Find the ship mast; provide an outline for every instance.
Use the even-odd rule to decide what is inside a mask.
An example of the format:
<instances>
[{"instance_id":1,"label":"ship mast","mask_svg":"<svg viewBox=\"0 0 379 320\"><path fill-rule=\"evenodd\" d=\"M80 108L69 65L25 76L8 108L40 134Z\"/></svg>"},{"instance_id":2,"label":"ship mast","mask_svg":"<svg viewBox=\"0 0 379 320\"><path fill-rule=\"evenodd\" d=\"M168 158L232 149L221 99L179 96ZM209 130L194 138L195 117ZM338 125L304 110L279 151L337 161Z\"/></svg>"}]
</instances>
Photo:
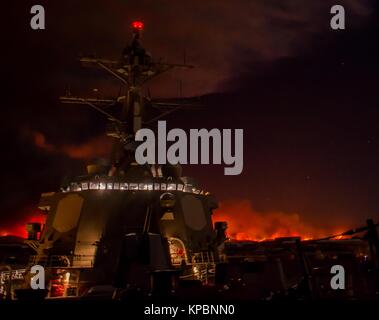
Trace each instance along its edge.
<instances>
[{"instance_id":1,"label":"ship mast","mask_svg":"<svg viewBox=\"0 0 379 320\"><path fill-rule=\"evenodd\" d=\"M131 23L132 35L132 39L131 43L127 45L123 52L121 59L117 61L103 58L83 57L79 60L83 66L101 69L115 78L120 82L124 89L125 95L121 95L114 99L96 99L66 95L59 98L62 103L77 104L82 104L90 106L107 117L111 124L111 128L107 133L107 135L115 138L116 148L124 150L112 159L113 166L109 174L114 175L121 162L125 162L126 157L128 163L134 161L135 144L134 139L135 133L145 125L152 123L184 106L187 107L197 107L197 105L184 100L177 99L175 100L159 102L143 96L142 89L145 84L154 78L165 72L174 68L194 68L186 63L184 58L184 64L174 64L158 62L153 62L151 56L143 47L141 43L141 38L144 27L143 23L139 21L135 21ZM156 117L145 121L143 117L144 113L144 108L147 103L157 109L161 113ZM115 105L122 109L118 116L112 115L108 110L110 107Z\"/></svg>"}]
</instances>

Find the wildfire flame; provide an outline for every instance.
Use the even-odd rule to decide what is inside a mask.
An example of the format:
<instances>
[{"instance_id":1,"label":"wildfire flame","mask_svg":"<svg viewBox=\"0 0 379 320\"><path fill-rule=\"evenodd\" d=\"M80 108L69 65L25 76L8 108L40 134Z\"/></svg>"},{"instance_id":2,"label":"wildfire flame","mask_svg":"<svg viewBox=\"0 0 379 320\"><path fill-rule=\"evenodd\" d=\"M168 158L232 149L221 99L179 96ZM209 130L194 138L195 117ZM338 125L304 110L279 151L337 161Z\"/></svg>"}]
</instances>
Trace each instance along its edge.
<instances>
[{"instance_id":1,"label":"wildfire flame","mask_svg":"<svg viewBox=\"0 0 379 320\"><path fill-rule=\"evenodd\" d=\"M290 214L279 212L260 213L253 209L250 201L246 200L241 201L232 201L221 203L220 208L216 210L213 217L213 221L226 221L228 225L227 234L230 239L241 240L262 241L282 237L288 237L299 236L304 240L326 237L332 234L338 234L338 230L322 230L302 222L299 214Z\"/></svg>"},{"instance_id":2,"label":"wildfire flame","mask_svg":"<svg viewBox=\"0 0 379 320\"><path fill-rule=\"evenodd\" d=\"M24 218L20 219L18 222L5 228L0 228L0 236L16 236L24 238L27 238L26 224L29 223L39 223L44 224L47 217L38 210L32 210L31 212L27 214Z\"/></svg>"}]
</instances>

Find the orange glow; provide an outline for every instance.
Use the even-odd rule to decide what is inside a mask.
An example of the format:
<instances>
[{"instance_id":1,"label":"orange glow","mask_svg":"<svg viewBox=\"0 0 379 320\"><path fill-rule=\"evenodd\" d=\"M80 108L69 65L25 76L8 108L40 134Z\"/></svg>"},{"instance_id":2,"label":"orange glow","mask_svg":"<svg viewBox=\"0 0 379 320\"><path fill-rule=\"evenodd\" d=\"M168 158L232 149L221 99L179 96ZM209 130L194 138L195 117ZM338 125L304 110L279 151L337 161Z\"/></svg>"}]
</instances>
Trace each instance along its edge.
<instances>
[{"instance_id":1,"label":"orange glow","mask_svg":"<svg viewBox=\"0 0 379 320\"><path fill-rule=\"evenodd\" d=\"M44 224L46 219L46 216L40 212L40 210L36 209L38 210L33 210L30 214L23 218L18 222L10 226L4 228L0 228L0 236L16 236L24 238L27 238L26 224L31 222Z\"/></svg>"},{"instance_id":2,"label":"orange glow","mask_svg":"<svg viewBox=\"0 0 379 320\"><path fill-rule=\"evenodd\" d=\"M226 221L228 225L227 234L231 239L242 240L263 241L273 239L280 237L285 237L300 236L304 241L340 233L335 230L322 230L306 223L302 221L299 215L294 213L271 212L263 213L255 211L252 207L250 201L246 200L241 201L232 201L219 204L220 208L216 210L213 216L213 221Z\"/></svg>"},{"instance_id":3,"label":"orange glow","mask_svg":"<svg viewBox=\"0 0 379 320\"><path fill-rule=\"evenodd\" d=\"M112 142L108 137L102 136L91 140L86 143L77 146L75 145L65 145L61 147L61 151L67 155L71 158L76 159L90 159L94 157L101 157L109 154L111 149Z\"/></svg>"},{"instance_id":4,"label":"orange glow","mask_svg":"<svg viewBox=\"0 0 379 320\"><path fill-rule=\"evenodd\" d=\"M67 144L59 146L53 145L47 142L45 137L42 133L38 132L33 132L33 138L35 146L39 148L44 150L49 153L64 154L72 159L76 159L89 160L93 158L99 157L103 157L109 154L111 150L112 146L112 140L105 136L100 136L90 140L82 144L78 145L71 145Z\"/></svg>"},{"instance_id":5,"label":"orange glow","mask_svg":"<svg viewBox=\"0 0 379 320\"><path fill-rule=\"evenodd\" d=\"M53 152L54 150L54 146L50 144L47 143L46 140L45 136L41 133L40 132L36 132L32 135L34 135L34 141L35 145L39 148L45 149L46 151Z\"/></svg>"}]
</instances>

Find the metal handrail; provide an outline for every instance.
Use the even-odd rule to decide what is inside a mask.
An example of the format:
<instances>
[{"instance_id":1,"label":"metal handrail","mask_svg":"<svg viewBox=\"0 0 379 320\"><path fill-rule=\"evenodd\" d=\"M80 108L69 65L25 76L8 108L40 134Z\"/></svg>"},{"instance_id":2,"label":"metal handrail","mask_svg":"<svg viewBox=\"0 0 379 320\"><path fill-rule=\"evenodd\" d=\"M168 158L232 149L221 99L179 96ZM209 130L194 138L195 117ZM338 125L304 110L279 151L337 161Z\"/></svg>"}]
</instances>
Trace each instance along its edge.
<instances>
[{"instance_id":1,"label":"metal handrail","mask_svg":"<svg viewBox=\"0 0 379 320\"><path fill-rule=\"evenodd\" d=\"M41 265L45 267L68 267L66 268L75 267L93 267L94 261L94 255L37 255L32 255L29 259L29 266L34 265Z\"/></svg>"}]
</instances>

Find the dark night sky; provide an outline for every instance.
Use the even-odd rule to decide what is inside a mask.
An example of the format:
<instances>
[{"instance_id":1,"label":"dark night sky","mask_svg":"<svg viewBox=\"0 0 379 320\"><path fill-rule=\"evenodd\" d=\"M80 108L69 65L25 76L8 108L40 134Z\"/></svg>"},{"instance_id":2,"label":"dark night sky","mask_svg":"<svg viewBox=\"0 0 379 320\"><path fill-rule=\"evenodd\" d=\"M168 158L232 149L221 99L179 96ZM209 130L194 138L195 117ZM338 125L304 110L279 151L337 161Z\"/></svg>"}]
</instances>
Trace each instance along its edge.
<instances>
[{"instance_id":1,"label":"dark night sky","mask_svg":"<svg viewBox=\"0 0 379 320\"><path fill-rule=\"evenodd\" d=\"M203 95L207 106L204 112L182 111L166 118L170 126L189 128L245 128L244 170L241 176L225 177L222 167L193 166L184 168L186 174L194 176L222 201L250 201L258 212L278 211L285 213L297 213L307 223L326 228L333 225L360 226L368 216L379 219L379 132L378 128L379 48L379 15L373 1L339 1L347 10L347 30L334 32L329 28L330 8L334 1L292 0L228 1L132 1L122 0L100 1L41 1L46 10L46 31L34 31L29 28L30 10L35 1L19 1L9 7L5 18L8 25L2 47L2 87L4 91L2 103L2 183L0 187L0 229L12 225L19 219L26 217L42 192L56 190L63 175L81 173L91 155L101 155L101 148L106 144L101 136L105 126L105 120L88 108L60 105L57 98L69 84L73 94L86 94L93 87L100 88L96 72L81 69L76 61L79 54L91 53L116 59L129 38L131 20L140 19L145 21L144 45L156 58L164 57L171 62L181 62L183 51L187 52L187 61L198 66L194 71L176 71L159 79L167 85L153 84L151 90L154 96L176 95L178 78L183 78L184 93L188 95ZM105 87L101 92L104 96L117 95L117 82L102 76Z\"/></svg>"}]
</instances>

